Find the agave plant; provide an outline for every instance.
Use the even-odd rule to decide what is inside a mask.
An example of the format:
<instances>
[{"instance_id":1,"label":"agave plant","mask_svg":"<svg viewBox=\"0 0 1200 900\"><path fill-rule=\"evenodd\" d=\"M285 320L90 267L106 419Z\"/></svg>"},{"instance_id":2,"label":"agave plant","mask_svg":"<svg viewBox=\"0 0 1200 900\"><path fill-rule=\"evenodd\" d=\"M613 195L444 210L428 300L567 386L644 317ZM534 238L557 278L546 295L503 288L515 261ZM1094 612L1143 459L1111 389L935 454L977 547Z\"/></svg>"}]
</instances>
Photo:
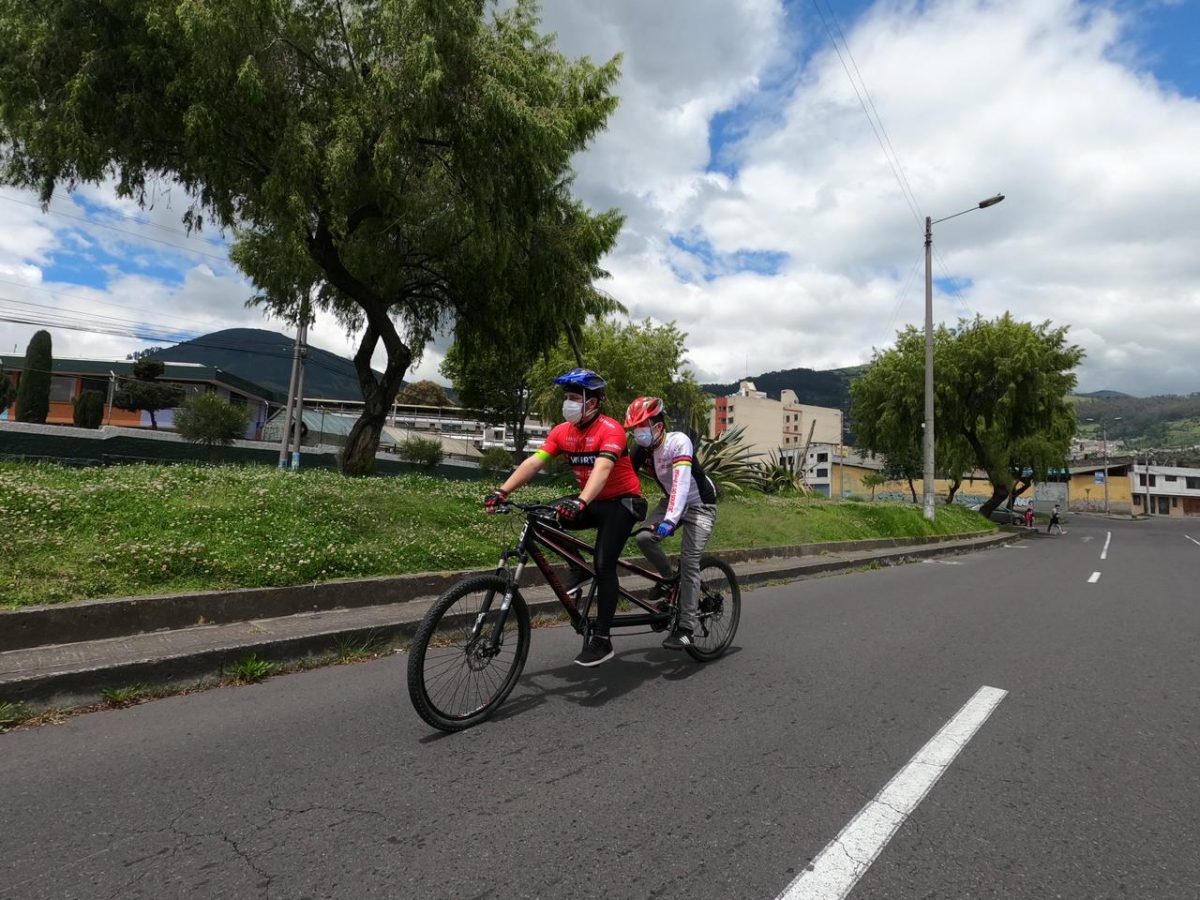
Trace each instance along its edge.
<instances>
[{"instance_id":1,"label":"agave plant","mask_svg":"<svg viewBox=\"0 0 1200 900\"><path fill-rule=\"evenodd\" d=\"M739 427L723 432L714 439L701 439L697 457L707 476L711 478L721 493L738 494L744 491L761 488L761 475L758 460L760 454L753 452L745 440L743 428Z\"/></svg>"},{"instance_id":2,"label":"agave plant","mask_svg":"<svg viewBox=\"0 0 1200 900\"><path fill-rule=\"evenodd\" d=\"M801 467L794 456L787 456L781 451L771 451L767 459L758 464L761 482L761 489L766 493L771 494L793 492L805 494L810 492Z\"/></svg>"}]
</instances>

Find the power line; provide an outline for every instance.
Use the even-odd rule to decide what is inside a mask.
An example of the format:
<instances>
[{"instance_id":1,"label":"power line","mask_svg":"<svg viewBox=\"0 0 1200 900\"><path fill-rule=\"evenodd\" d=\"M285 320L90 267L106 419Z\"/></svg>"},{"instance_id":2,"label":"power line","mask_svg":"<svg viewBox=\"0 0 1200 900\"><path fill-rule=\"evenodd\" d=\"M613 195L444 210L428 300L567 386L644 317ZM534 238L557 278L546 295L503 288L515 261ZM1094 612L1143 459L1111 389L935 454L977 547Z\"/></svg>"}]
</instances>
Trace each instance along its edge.
<instances>
[{"instance_id":1,"label":"power line","mask_svg":"<svg viewBox=\"0 0 1200 900\"><path fill-rule=\"evenodd\" d=\"M23 282L0 278L0 283L14 286L27 290L35 291L70 300L77 300L132 311L149 313L187 321L187 317L165 312L138 307L127 306L100 299L69 292L57 291L39 286L31 285Z\"/></svg>"},{"instance_id":2,"label":"power line","mask_svg":"<svg viewBox=\"0 0 1200 900\"><path fill-rule=\"evenodd\" d=\"M167 246L184 253L189 253L229 264L228 257L215 254L145 235L107 223L95 221L87 217L52 209L43 210L44 214L53 215L80 221L90 226L103 228L135 238L140 241L150 242ZM33 203L9 196L0 194L0 199L41 210L40 204ZM193 241L202 239L181 235Z\"/></svg>"},{"instance_id":3,"label":"power line","mask_svg":"<svg viewBox=\"0 0 1200 900\"><path fill-rule=\"evenodd\" d=\"M195 336L181 340L179 331L128 322L122 326L122 320L115 320L111 326L102 323L89 323L85 318L75 317L60 319L34 318L35 313L25 313L20 310L4 310L0 307L0 321L44 327L53 327L89 333L132 338L149 342L173 345L186 344L203 349L224 350L271 358L291 359L292 350L251 349L245 345L237 345L203 340L203 336ZM305 363L343 377L344 371L310 356ZM43 305L14 301L0 296L0 301L49 309ZM267 347L271 345L264 341L250 341L249 344L258 343Z\"/></svg>"},{"instance_id":4,"label":"power line","mask_svg":"<svg viewBox=\"0 0 1200 900\"><path fill-rule=\"evenodd\" d=\"M827 19L817 0L812 0L813 6L819 16L839 60L881 149L888 165L912 214L920 225L922 218L918 205L908 186L906 179L901 176L898 157L893 161L893 151L889 151L890 139L886 144L881 134L882 126L881 119L878 127L863 97L866 87L864 81L862 93L852 75ZM850 55L848 44L845 52Z\"/></svg>"}]
</instances>

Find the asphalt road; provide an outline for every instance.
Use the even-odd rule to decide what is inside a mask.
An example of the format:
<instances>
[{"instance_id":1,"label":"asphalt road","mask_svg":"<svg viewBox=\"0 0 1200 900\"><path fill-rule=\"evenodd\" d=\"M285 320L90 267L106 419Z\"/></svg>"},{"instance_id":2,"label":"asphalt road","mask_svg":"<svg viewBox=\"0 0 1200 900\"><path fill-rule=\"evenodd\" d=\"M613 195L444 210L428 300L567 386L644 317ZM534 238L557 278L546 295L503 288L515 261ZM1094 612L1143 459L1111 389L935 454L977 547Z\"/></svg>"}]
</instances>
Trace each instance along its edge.
<instances>
[{"instance_id":1,"label":"asphalt road","mask_svg":"<svg viewBox=\"0 0 1200 900\"><path fill-rule=\"evenodd\" d=\"M1200 521L1127 522L1071 517L1066 536L1035 536L1008 549L748 591L735 651L705 666L659 649L656 634L625 638L614 662L590 671L571 665L578 639L566 628L537 630L524 678L495 720L458 736L443 736L425 727L408 706L402 657L272 679L264 684L179 697L1 736L0 898L266 897L545 898L776 898L983 685L1008 693L874 859L851 894L855 898L1200 898L1200 603Z\"/></svg>"}]
</instances>

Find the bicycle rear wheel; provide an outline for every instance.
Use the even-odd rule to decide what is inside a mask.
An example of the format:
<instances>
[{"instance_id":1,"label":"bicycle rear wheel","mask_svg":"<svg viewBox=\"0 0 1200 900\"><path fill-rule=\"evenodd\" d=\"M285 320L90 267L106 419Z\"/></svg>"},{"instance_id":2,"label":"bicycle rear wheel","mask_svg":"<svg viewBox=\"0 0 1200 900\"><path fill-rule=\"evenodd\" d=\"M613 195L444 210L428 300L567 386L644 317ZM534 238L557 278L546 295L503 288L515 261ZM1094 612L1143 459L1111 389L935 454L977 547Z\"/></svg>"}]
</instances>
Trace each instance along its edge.
<instances>
[{"instance_id":1,"label":"bicycle rear wheel","mask_svg":"<svg viewBox=\"0 0 1200 900\"><path fill-rule=\"evenodd\" d=\"M429 609L413 637L408 663L409 696L420 718L434 727L452 733L480 723L493 714L514 687L526 661L530 639L530 622L528 608L519 593L514 595L497 648L489 648L489 640L498 617L507 583L499 574L471 577L456 584Z\"/></svg>"},{"instance_id":2,"label":"bicycle rear wheel","mask_svg":"<svg viewBox=\"0 0 1200 900\"><path fill-rule=\"evenodd\" d=\"M741 603L740 590L732 567L716 557L706 556L701 559L700 573L699 622L687 651L695 660L704 661L715 659L724 653L731 643L738 627Z\"/></svg>"}]
</instances>

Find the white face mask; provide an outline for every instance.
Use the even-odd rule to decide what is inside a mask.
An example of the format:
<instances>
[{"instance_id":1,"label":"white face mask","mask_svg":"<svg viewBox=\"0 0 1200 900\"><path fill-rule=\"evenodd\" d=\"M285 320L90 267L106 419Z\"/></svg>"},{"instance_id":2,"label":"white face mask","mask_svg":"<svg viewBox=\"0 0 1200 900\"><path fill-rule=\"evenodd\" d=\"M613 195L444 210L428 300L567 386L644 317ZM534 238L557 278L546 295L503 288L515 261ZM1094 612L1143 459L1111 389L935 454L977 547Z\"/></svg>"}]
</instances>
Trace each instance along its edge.
<instances>
[{"instance_id":1,"label":"white face mask","mask_svg":"<svg viewBox=\"0 0 1200 900\"><path fill-rule=\"evenodd\" d=\"M578 423L582 417L584 404L583 402L570 400L564 400L562 406L562 411L564 419L568 422L574 424Z\"/></svg>"},{"instance_id":2,"label":"white face mask","mask_svg":"<svg viewBox=\"0 0 1200 900\"><path fill-rule=\"evenodd\" d=\"M635 442L638 446L645 447L649 447L653 442L653 430L649 428L635 428L633 434Z\"/></svg>"}]
</instances>

